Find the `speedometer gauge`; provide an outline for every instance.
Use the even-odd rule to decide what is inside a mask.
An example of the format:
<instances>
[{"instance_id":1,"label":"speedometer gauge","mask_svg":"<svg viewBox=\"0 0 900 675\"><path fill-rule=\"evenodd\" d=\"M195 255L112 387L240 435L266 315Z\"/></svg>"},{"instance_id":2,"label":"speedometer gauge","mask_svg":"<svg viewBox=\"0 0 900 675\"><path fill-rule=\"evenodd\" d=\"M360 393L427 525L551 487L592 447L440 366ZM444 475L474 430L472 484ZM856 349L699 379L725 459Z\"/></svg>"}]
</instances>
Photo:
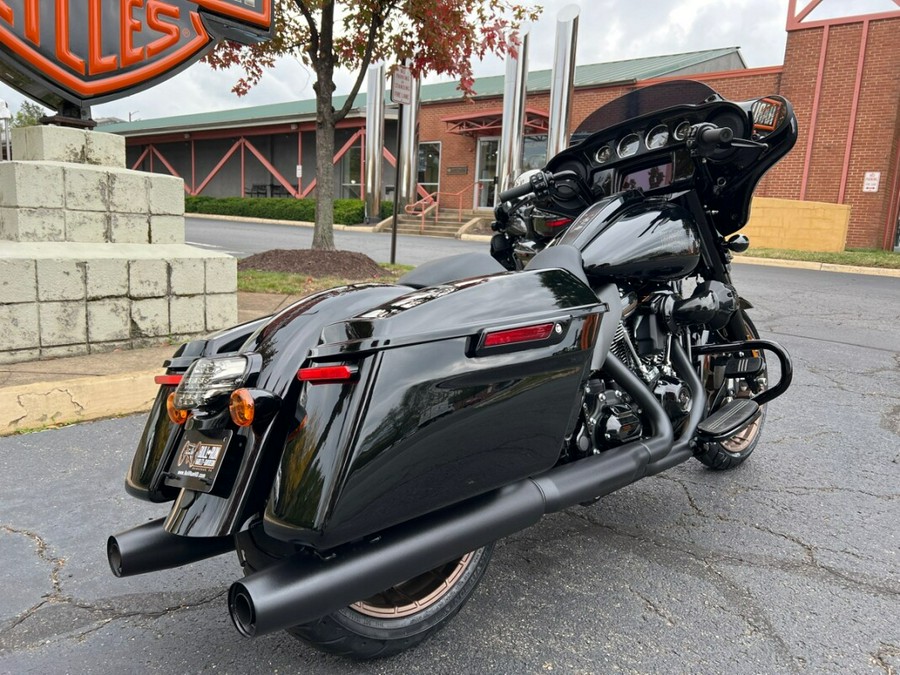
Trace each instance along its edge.
<instances>
[{"instance_id":1,"label":"speedometer gauge","mask_svg":"<svg viewBox=\"0 0 900 675\"><path fill-rule=\"evenodd\" d=\"M638 151L640 144L640 138L637 133L632 133L621 139L617 147L617 153L620 158L630 157Z\"/></svg>"},{"instance_id":2,"label":"speedometer gauge","mask_svg":"<svg viewBox=\"0 0 900 675\"><path fill-rule=\"evenodd\" d=\"M611 158L612 152L611 148L608 146L604 146L595 153L594 159L597 163L602 164L607 162Z\"/></svg>"},{"instance_id":3,"label":"speedometer gauge","mask_svg":"<svg viewBox=\"0 0 900 675\"><path fill-rule=\"evenodd\" d=\"M679 141L685 140L690 130L690 122L686 121L682 121L678 125L673 133L674 138Z\"/></svg>"},{"instance_id":4,"label":"speedometer gauge","mask_svg":"<svg viewBox=\"0 0 900 675\"><path fill-rule=\"evenodd\" d=\"M668 126L661 124L649 130L645 139L645 144L648 149L657 149L665 146L669 138Z\"/></svg>"}]
</instances>

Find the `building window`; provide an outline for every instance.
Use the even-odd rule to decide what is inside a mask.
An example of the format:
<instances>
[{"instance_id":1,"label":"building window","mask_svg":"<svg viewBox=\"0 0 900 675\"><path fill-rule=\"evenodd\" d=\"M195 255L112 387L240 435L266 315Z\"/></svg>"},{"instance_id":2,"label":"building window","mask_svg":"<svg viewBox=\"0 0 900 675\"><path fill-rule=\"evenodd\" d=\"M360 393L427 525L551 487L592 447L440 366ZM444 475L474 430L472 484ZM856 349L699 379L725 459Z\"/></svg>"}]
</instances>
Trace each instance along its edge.
<instances>
[{"instance_id":1,"label":"building window","mask_svg":"<svg viewBox=\"0 0 900 675\"><path fill-rule=\"evenodd\" d=\"M441 146L440 142L426 142L419 144L418 151L418 166L417 181L427 193L431 194L439 190L440 173L440 162Z\"/></svg>"},{"instance_id":2,"label":"building window","mask_svg":"<svg viewBox=\"0 0 900 675\"><path fill-rule=\"evenodd\" d=\"M353 145L341 159L340 166L340 197L347 199L362 199L361 176L361 148L357 145Z\"/></svg>"}]
</instances>

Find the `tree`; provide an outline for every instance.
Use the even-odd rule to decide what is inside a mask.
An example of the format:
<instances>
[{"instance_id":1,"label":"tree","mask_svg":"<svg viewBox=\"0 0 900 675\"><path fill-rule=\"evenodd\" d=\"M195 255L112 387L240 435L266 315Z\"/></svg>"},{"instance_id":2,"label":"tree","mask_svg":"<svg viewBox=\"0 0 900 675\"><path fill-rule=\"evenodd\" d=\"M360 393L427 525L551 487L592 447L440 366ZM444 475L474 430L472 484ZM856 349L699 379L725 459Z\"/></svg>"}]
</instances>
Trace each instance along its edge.
<instances>
[{"instance_id":1,"label":"tree","mask_svg":"<svg viewBox=\"0 0 900 675\"><path fill-rule=\"evenodd\" d=\"M275 38L252 47L224 41L204 60L215 69L237 66L244 73L232 90L240 96L247 93L281 56L297 56L315 72L317 185L316 190L316 220L312 248L333 250L333 207L334 177L332 167L335 125L351 111L369 65L374 61L410 62L414 76L436 73L460 78L460 88L465 95L474 94L471 61L490 52L501 55L516 48L516 30L522 21L536 19L539 8L527 8L510 0L277 0L275 4ZM346 100L338 110L333 107L334 81L335 68L346 68L358 74Z\"/></svg>"},{"instance_id":2,"label":"tree","mask_svg":"<svg viewBox=\"0 0 900 675\"><path fill-rule=\"evenodd\" d=\"M29 101L24 100L18 111L14 116L11 123L13 127L17 128L21 127L36 126L40 124L40 119L48 114L43 107Z\"/></svg>"}]
</instances>

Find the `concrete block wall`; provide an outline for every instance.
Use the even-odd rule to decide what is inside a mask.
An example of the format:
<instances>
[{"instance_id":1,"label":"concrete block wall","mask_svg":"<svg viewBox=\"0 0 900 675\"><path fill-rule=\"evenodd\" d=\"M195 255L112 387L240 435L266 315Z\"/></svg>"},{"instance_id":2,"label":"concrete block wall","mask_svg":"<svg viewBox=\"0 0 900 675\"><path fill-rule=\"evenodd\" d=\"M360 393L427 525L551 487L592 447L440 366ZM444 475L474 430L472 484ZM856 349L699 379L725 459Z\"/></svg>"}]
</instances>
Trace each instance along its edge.
<instances>
[{"instance_id":1,"label":"concrete block wall","mask_svg":"<svg viewBox=\"0 0 900 675\"><path fill-rule=\"evenodd\" d=\"M812 251L839 252L845 250L851 211L849 206L829 203L758 197L754 197L752 204L750 219L740 233L748 236L751 243L750 256L755 248L777 248Z\"/></svg>"},{"instance_id":2,"label":"concrete block wall","mask_svg":"<svg viewBox=\"0 0 900 675\"><path fill-rule=\"evenodd\" d=\"M13 131L14 161L0 162L0 326L0 363L58 357L136 347L197 336L232 325L237 319L235 258L184 245L184 188L180 178L124 169L125 147L121 137L56 127L33 127Z\"/></svg>"}]
</instances>

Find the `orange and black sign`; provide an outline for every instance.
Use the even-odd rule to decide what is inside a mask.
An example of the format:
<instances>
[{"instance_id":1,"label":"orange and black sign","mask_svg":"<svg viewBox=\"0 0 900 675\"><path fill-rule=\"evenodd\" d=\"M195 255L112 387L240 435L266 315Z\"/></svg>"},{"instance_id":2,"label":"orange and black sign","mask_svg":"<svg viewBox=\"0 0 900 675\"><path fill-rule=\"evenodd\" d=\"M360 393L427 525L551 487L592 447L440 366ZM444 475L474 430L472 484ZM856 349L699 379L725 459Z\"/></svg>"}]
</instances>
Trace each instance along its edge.
<instances>
[{"instance_id":1,"label":"orange and black sign","mask_svg":"<svg viewBox=\"0 0 900 675\"><path fill-rule=\"evenodd\" d=\"M272 0L0 0L0 74L6 83L58 110L65 101L80 107L121 97L173 75L202 56L220 38L249 43L268 39L272 30Z\"/></svg>"}]
</instances>

